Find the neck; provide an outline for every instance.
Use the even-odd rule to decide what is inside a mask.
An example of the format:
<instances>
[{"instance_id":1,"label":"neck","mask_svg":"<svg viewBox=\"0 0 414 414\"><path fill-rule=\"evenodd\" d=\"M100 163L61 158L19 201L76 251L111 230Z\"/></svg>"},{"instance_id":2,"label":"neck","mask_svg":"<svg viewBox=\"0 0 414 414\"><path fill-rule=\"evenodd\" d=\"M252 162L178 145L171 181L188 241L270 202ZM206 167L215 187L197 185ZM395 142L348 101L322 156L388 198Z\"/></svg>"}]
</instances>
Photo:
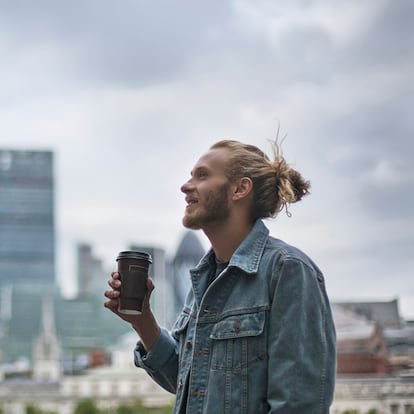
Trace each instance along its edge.
<instances>
[{"instance_id":1,"label":"neck","mask_svg":"<svg viewBox=\"0 0 414 414\"><path fill-rule=\"evenodd\" d=\"M239 218L234 217L228 219L224 222L209 226L203 229L211 244L217 259L222 262L229 262L233 254L250 232L253 226L249 219L241 220Z\"/></svg>"}]
</instances>

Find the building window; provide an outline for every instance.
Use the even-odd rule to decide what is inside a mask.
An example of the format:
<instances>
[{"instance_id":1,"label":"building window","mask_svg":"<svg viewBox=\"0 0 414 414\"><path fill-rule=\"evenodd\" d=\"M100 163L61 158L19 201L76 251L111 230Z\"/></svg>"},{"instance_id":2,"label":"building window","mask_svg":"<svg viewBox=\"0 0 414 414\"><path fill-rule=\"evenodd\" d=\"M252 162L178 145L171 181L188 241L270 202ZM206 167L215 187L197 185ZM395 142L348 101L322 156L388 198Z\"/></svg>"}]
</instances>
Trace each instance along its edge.
<instances>
[{"instance_id":1,"label":"building window","mask_svg":"<svg viewBox=\"0 0 414 414\"><path fill-rule=\"evenodd\" d=\"M399 414L399 405L397 404L391 404L390 409L391 414Z\"/></svg>"}]
</instances>

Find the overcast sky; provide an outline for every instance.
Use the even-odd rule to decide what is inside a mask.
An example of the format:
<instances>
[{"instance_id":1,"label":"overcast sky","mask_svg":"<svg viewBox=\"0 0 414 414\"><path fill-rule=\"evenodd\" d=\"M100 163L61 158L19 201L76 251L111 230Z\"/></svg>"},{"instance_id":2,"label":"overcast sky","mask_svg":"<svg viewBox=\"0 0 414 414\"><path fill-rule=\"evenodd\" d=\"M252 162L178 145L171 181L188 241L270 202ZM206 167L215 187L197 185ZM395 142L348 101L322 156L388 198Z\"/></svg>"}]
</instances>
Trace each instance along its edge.
<instances>
[{"instance_id":1,"label":"overcast sky","mask_svg":"<svg viewBox=\"0 0 414 414\"><path fill-rule=\"evenodd\" d=\"M414 169L412 159L414 152L414 33L412 0L291 0L283 3L272 0L147 1L131 0L12 1L0 0L0 148L54 149L55 157L59 281L67 294L74 293L75 244L80 241L89 242L108 267L115 266L115 255L130 243L154 244L173 254L184 232L181 223L185 202L179 190L196 160L218 139L233 137L268 150L279 126L284 139L284 155L312 184L312 195L291 208L292 219L282 215L266 222L273 235L301 248L315 260L326 275L328 292L332 300L389 300L398 297L402 316L414 319ZM207 248L207 241L200 232L200 237ZM108 277L103 274L103 290Z\"/></svg>"}]
</instances>

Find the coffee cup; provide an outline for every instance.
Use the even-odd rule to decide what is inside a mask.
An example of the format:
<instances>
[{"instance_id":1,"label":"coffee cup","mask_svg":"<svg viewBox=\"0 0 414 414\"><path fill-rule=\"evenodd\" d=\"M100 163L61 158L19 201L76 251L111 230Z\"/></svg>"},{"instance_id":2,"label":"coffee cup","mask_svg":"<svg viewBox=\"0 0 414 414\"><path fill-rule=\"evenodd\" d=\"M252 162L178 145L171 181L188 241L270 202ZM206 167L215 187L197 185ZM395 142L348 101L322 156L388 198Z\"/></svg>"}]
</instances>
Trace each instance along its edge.
<instances>
[{"instance_id":1,"label":"coffee cup","mask_svg":"<svg viewBox=\"0 0 414 414\"><path fill-rule=\"evenodd\" d=\"M147 292L147 283L149 267L152 262L150 254L144 252L132 251L121 251L116 258L118 268L119 278L121 282L119 302L118 303L118 311L124 314L137 315L142 313L142 309L143 301Z\"/></svg>"}]
</instances>

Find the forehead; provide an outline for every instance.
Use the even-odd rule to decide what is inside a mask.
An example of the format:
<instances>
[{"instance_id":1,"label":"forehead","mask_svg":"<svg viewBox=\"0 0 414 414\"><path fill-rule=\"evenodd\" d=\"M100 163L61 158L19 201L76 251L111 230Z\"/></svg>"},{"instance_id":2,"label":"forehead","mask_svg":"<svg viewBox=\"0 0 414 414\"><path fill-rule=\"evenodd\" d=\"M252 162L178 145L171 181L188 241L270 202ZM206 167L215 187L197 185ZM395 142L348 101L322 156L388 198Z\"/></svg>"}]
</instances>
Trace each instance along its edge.
<instances>
[{"instance_id":1,"label":"forehead","mask_svg":"<svg viewBox=\"0 0 414 414\"><path fill-rule=\"evenodd\" d=\"M216 148L210 150L200 157L194 166L193 171L198 169L203 168L211 169L217 172L223 172L225 166L228 161L230 155L228 150L224 148Z\"/></svg>"}]
</instances>

